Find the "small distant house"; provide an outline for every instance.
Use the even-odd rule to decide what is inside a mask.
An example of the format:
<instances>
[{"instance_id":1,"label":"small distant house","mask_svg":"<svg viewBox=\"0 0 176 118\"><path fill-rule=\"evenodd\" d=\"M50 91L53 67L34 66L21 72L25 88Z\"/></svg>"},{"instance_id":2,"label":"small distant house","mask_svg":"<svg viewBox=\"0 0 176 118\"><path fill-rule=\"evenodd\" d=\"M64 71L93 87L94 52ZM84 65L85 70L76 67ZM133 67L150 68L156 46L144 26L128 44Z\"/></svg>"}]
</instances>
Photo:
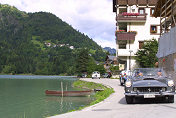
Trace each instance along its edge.
<instances>
[{"instance_id":1,"label":"small distant house","mask_svg":"<svg viewBox=\"0 0 176 118\"><path fill-rule=\"evenodd\" d=\"M100 65L100 62L96 61L95 60L96 65Z\"/></svg>"},{"instance_id":2,"label":"small distant house","mask_svg":"<svg viewBox=\"0 0 176 118\"><path fill-rule=\"evenodd\" d=\"M116 56L112 56L108 55L106 58L106 63L109 64L117 65L117 57Z\"/></svg>"},{"instance_id":3,"label":"small distant house","mask_svg":"<svg viewBox=\"0 0 176 118\"><path fill-rule=\"evenodd\" d=\"M51 43L46 43L45 41L45 45L48 47L51 47Z\"/></svg>"},{"instance_id":4,"label":"small distant house","mask_svg":"<svg viewBox=\"0 0 176 118\"><path fill-rule=\"evenodd\" d=\"M61 47L65 46L65 44L59 44L60 48Z\"/></svg>"},{"instance_id":5,"label":"small distant house","mask_svg":"<svg viewBox=\"0 0 176 118\"><path fill-rule=\"evenodd\" d=\"M104 68L107 70L109 70L109 69L111 65L116 66L117 66L118 62L117 61L117 57L116 56L112 56L108 55L105 60Z\"/></svg>"},{"instance_id":6,"label":"small distant house","mask_svg":"<svg viewBox=\"0 0 176 118\"><path fill-rule=\"evenodd\" d=\"M70 46L70 49L74 49L74 46Z\"/></svg>"}]
</instances>

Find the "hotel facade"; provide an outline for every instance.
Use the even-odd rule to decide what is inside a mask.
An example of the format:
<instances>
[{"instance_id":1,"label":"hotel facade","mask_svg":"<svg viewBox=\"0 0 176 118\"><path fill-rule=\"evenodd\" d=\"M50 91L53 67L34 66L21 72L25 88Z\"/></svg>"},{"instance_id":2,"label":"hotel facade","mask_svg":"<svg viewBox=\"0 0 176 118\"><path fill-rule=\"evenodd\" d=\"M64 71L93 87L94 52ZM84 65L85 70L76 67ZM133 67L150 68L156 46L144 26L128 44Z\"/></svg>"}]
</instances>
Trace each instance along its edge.
<instances>
[{"instance_id":1,"label":"hotel facade","mask_svg":"<svg viewBox=\"0 0 176 118\"><path fill-rule=\"evenodd\" d=\"M116 29L115 33L116 37L116 56L118 57L119 63L119 69L122 70L131 70L134 68L140 67L134 58L136 53L139 49L142 49L143 44L147 41L153 39L153 38L158 39L160 34L160 18L157 18L153 17L153 15L157 1L158 0L113 0L113 11L116 15Z\"/></svg>"}]
</instances>

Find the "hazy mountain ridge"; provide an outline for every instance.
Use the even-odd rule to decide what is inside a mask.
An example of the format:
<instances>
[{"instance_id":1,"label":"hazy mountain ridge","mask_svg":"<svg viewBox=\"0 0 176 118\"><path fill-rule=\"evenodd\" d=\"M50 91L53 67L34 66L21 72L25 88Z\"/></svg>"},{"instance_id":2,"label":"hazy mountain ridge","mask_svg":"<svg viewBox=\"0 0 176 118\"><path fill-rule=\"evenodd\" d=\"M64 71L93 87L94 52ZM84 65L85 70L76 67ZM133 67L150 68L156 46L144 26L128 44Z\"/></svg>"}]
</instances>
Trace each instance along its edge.
<instances>
[{"instance_id":1,"label":"hazy mountain ridge","mask_svg":"<svg viewBox=\"0 0 176 118\"><path fill-rule=\"evenodd\" d=\"M105 50L111 54L111 55L115 55L116 53L116 49L108 47L104 47L106 48L102 48Z\"/></svg>"}]
</instances>

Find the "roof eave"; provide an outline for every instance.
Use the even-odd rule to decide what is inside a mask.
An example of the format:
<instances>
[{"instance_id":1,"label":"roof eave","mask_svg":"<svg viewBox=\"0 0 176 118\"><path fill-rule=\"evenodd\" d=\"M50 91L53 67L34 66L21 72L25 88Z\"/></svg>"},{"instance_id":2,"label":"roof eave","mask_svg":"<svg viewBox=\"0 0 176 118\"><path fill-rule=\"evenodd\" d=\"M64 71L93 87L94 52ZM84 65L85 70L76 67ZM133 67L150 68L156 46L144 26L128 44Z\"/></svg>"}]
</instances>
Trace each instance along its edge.
<instances>
[{"instance_id":1,"label":"roof eave","mask_svg":"<svg viewBox=\"0 0 176 118\"><path fill-rule=\"evenodd\" d=\"M158 0L156 6L155 5L155 10L153 16L156 17L160 17L160 10L161 8L165 2L165 0Z\"/></svg>"},{"instance_id":2,"label":"roof eave","mask_svg":"<svg viewBox=\"0 0 176 118\"><path fill-rule=\"evenodd\" d=\"M117 10L115 6L116 6L116 0L113 0L113 12L116 12Z\"/></svg>"}]
</instances>

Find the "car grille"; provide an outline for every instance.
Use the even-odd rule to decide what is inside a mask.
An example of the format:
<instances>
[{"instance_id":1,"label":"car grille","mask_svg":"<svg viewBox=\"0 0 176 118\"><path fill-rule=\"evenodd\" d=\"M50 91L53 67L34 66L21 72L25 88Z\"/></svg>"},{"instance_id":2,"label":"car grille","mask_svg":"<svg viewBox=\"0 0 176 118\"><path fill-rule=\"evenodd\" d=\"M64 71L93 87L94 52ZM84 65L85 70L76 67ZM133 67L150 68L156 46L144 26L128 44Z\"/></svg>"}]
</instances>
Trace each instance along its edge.
<instances>
[{"instance_id":1,"label":"car grille","mask_svg":"<svg viewBox=\"0 0 176 118\"><path fill-rule=\"evenodd\" d=\"M163 92L167 90L166 89L165 87L139 87L137 88L132 89L136 92L138 91L139 92L145 93L148 92L146 93L151 92L160 92L161 89Z\"/></svg>"}]
</instances>

